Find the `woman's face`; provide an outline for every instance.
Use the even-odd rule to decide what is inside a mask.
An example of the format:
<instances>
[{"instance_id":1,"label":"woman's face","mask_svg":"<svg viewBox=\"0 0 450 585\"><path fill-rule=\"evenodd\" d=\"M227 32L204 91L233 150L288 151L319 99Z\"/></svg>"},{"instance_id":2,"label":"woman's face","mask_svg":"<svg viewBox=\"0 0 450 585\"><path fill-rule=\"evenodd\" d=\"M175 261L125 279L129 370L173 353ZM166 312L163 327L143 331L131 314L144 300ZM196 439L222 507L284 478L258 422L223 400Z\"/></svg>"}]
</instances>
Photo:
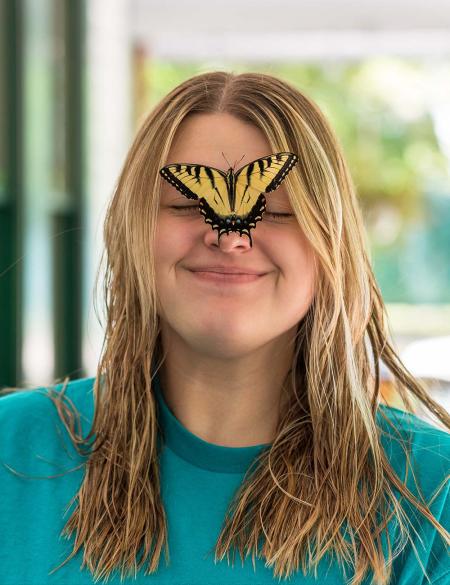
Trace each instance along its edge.
<instances>
[{"instance_id":1,"label":"woman's face","mask_svg":"<svg viewBox=\"0 0 450 585\"><path fill-rule=\"evenodd\" d=\"M314 292L314 271L312 250L293 215L288 217L272 217L270 213L294 213L284 184L266 196L266 210L261 221L251 230L253 247L249 243L249 238L236 232L223 233L218 242L218 232L206 223L197 208L175 210L173 206L187 207L198 204L195 200L189 200L163 179L155 252L157 291L162 312L160 316L164 335L180 337L193 350L212 357L225 358L241 357L284 335L292 334L311 304ZM196 114L184 120L176 134L166 163L196 163L215 167L227 172L229 165L225 162L222 151L231 165L240 160L234 170L258 158L272 154L270 146L262 132L257 128L225 113ZM219 265L237 267L244 272L248 269L264 273L247 282L213 281L205 279L191 269Z\"/></svg>"}]
</instances>

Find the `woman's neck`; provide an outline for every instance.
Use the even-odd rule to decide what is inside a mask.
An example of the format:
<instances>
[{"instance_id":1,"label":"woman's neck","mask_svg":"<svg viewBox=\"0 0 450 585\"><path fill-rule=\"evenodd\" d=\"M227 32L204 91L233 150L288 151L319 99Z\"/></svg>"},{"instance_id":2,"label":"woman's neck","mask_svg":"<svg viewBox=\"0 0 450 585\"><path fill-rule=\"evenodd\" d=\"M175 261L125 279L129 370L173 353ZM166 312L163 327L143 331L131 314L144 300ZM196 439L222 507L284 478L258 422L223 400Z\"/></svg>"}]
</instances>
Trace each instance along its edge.
<instances>
[{"instance_id":1,"label":"woman's neck","mask_svg":"<svg viewBox=\"0 0 450 585\"><path fill-rule=\"evenodd\" d=\"M233 447L243 447L273 442L281 410L289 399L284 384L291 365L292 355L278 353L277 358L260 355L257 366L249 367L242 362L234 365L229 361L226 369L214 368L210 364L188 356L179 351L168 354L163 365L158 373L165 400L174 415L188 430L205 441L219 445Z\"/></svg>"}]
</instances>

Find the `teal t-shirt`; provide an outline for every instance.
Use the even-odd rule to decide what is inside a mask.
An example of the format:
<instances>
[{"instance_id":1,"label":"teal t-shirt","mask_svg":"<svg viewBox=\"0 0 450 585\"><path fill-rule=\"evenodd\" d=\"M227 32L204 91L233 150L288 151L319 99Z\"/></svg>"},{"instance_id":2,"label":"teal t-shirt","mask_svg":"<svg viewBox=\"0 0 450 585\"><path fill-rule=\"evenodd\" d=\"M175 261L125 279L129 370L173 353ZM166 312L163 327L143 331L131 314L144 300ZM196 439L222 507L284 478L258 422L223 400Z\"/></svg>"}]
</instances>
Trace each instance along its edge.
<instances>
[{"instance_id":1,"label":"teal t-shirt","mask_svg":"<svg viewBox=\"0 0 450 585\"><path fill-rule=\"evenodd\" d=\"M51 570L65 560L71 551L74 540L59 536L73 509L65 514L71 500L78 490L84 474L84 467L70 473L64 472L77 466L84 461L77 453L49 398L40 393L46 389L40 388L0 397L0 585L81 585L94 583L94 578L86 567L81 571L82 551L56 572L49 575ZM186 429L168 408L162 388L157 384L158 419L164 435L160 459L162 497L167 516L170 563L167 567L163 550L157 573L144 575L146 564L135 578L128 578L121 583L166 585L262 585L284 581L273 577L273 569L265 567L264 559L256 559L256 572L249 554L243 565L237 552L233 568L225 559L215 564L213 550L222 525L228 504L252 461L268 444L237 448L225 447L206 442ZM419 463L418 477L427 500L449 473L450 435L414 416L381 404L381 408L402 433L411 432L413 451ZM408 507L407 514L415 523L414 543L433 584L446 585L450 584L450 570L447 547L435 528L418 513ZM93 377L70 382L65 393L82 413L81 423L84 437L89 432L93 418ZM402 554L394 560L391 585L417 585L428 583L409 543ZM317 583L331 585L347 583L338 565L322 559L316 580L313 574L304 577L301 570L286 581L294 585ZM450 531L449 486L448 481L430 507L445 529ZM382 441L392 465L404 479L405 459L402 449L392 437L384 435ZM52 479L30 479L14 474L7 466L22 474L37 476L58 475ZM117 570L107 582L113 585L120 584L120 574ZM371 583L368 575L364 585Z\"/></svg>"}]
</instances>

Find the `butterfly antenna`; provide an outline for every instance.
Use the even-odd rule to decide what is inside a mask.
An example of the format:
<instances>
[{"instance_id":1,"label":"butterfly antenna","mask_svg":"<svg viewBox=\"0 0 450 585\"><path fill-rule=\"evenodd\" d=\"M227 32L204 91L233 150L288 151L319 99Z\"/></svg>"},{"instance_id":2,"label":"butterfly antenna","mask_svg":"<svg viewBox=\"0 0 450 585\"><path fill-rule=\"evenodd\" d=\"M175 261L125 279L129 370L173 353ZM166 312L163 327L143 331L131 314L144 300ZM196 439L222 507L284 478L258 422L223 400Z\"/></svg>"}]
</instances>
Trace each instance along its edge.
<instances>
[{"instance_id":1,"label":"butterfly antenna","mask_svg":"<svg viewBox=\"0 0 450 585\"><path fill-rule=\"evenodd\" d=\"M222 154L230 169L231 166L227 159L226 158L223 152L222 153Z\"/></svg>"},{"instance_id":2,"label":"butterfly antenna","mask_svg":"<svg viewBox=\"0 0 450 585\"><path fill-rule=\"evenodd\" d=\"M241 160L242 162L243 157L244 159L245 153L237 163L235 163L235 167Z\"/></svg>"}]
</instances>

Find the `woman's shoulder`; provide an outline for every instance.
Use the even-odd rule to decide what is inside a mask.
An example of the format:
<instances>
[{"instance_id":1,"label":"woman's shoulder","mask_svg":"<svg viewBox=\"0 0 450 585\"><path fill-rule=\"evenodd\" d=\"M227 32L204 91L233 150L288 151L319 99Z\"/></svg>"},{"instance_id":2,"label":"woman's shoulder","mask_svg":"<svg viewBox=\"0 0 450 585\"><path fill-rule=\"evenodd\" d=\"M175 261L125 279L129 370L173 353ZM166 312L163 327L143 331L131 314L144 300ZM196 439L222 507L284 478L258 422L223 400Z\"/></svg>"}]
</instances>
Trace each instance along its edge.
<instances>
[{"instance_id":1,"label":"woman's shoulder","mask_svg":"<svg viewBox=\"0 0 450 585\"><path fill-rule=\"evenodd\" d=\"M440 428L416 415L391 406L381 405L377 418L380 428L380 441L390 463L398 476L416 497L423 496L427 504L431 502L431 509L437 519L441 519L448 526L449 521L450 493L449 473L450 469L450 433Z\"/></svg>"},{"instance_id":2,"label":"woman's shoulder","mask_svg":"<svg viewBox=\"0 0 450 585\"><path fill-rule=\"evenodd\" d=\"M44 444L48 445L67 433L62 422L54 402L50 399L50 395L62 397L64 403L72 410L72 405L76 409L75 414L79 419L83 436L87 435L91 428L94 402L93 391L95 378L82 378L63 383L26 389L15 390L0 396L0 426L2 430L2 439L0 443L0 453L4 455L19 451L24 451L27 446L34 446Z\"/></svg>"},{"instance_id":3,"label":"woman's shoulder","mask_svg":"<svg viewBox=\"0 0 450 585\"><path fill-rule=\"evenodd\" d=\"M377 420L380 430L380 440L389 461L396 473L417 499L424 499L434 517L446 530L450 530L450 484L449 480L450 444L450 434L415 414L381 403L377 413ZM432 582L447 583L449 566L446 554L446 546L441 536L437 534L437 529L403 496L401 502L406 517L411 524L412 537L415 547L409 543L395 561L393 567L396 583L425 583L423 572L414 552L414 547ZM398 490L394 487L394 493L399 497Z\"/></svg>"},{"instance_id":4,"label":"woman's shoulder","mask_svg":"<svg viewBox=\"0 0 450 585\"><path fill-rule=\"evenodd\" d=\"M78 410L82 411L85 416L92 414L93 398L93 390L95 378L91 377L87 377L45 386L37 386L29 389L23 388L15 389L8 393L6 389L2 389L3 394L0 397L0 416L5 420L11 416L22 414L33 414L37 412L44 413L47 407L52 404L49 395L55 392L65 399L72 401Z\"/></svg>"},{"instance_id":5,"label":"woman's shoulder","mask_svg":"<svg viewBox=\"0 0 450 585\"><path fill-rule=\"evenodd\" d=\"M389 405L380 404L377 414L377 422L380 429L380 440L391 463L403 472L406 468L407 457L404 448L420 466L420 474L430 489L438 479L442 480L449 473L450 449L450 433L414 414Z\"/></svg>"},{"instance_id":6,"label":"woman's shoulder","mask_svg":"<svg viewBox=\"0 0 450 585\"><path fill-rule=\"evenodd\" d=\"M381 432L381 437L385 437L391 439L407 440L415 451L434 445L440 449L443 449L449 456L450 442L450 431L439 428L436 424L429 422L418 415L386 404L380 404L377 413L377 422Z\"/></svg>"}]
</instances>

